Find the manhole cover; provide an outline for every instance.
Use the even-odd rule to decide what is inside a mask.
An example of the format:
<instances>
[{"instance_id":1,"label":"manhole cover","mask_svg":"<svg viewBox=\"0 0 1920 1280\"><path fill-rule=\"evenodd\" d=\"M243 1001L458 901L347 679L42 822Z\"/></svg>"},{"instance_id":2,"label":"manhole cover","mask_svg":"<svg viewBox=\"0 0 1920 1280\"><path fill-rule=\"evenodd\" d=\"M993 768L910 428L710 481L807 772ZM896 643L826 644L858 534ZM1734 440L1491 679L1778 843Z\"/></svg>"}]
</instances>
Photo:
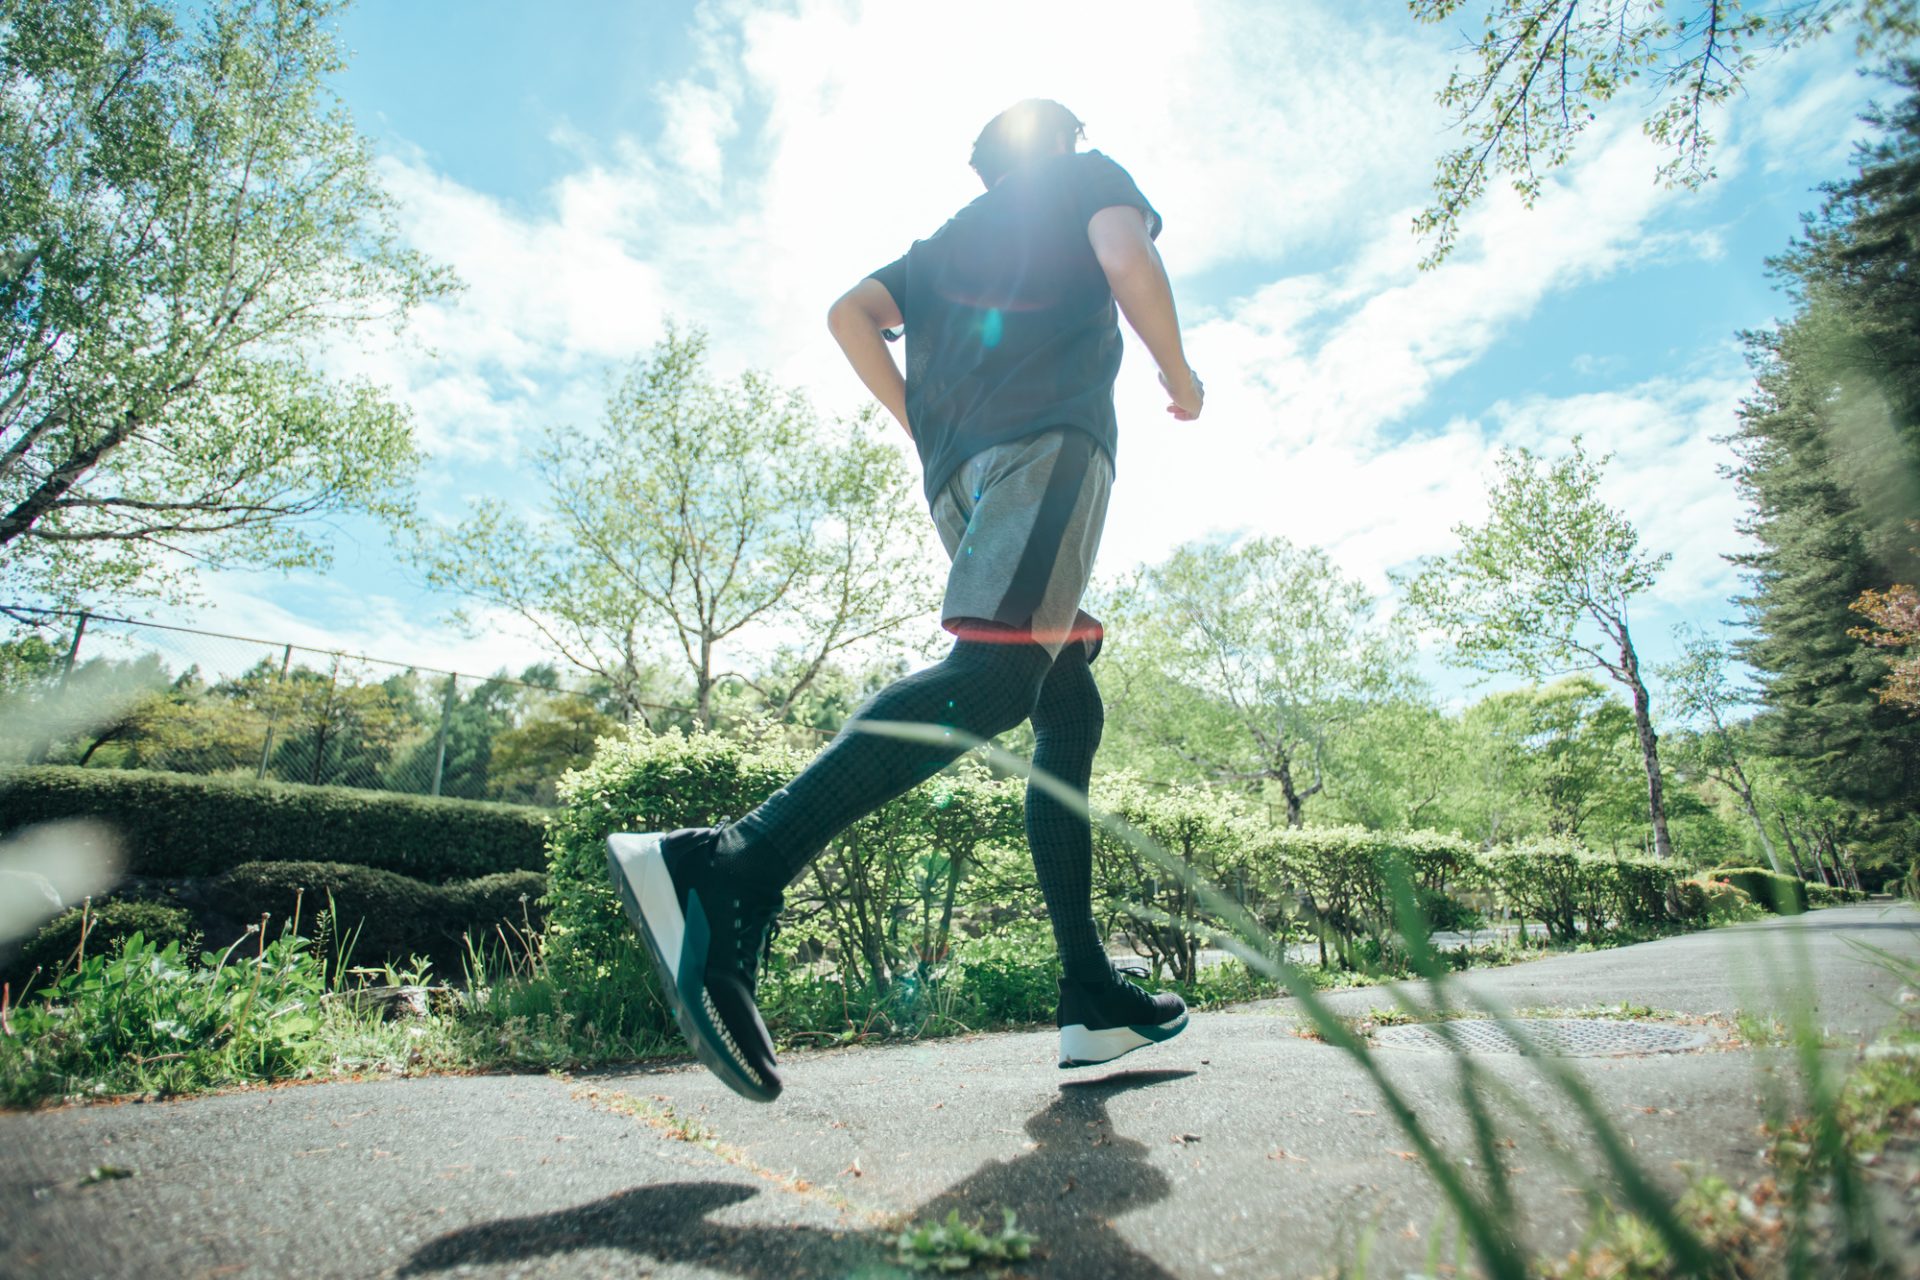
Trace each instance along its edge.
<instances>
[{"instance_id":1,"label":"manhole cover","mask_svg":"<svg viewBox=\"0 0 1920 1280\"><path fill-rule=\"evenodd\" d=\"M1710 1043L1705 1029L1656 1023L1602 1019L1514 1019L1513 1023L1541 1054L1552 1056L1604 1056L1693 1051ZM1499 1022L1487 1019L1462 1019L1447 1021L1445 1034L1432 1024L1411 1024L1378 1028L1374 1034L1374 1043L1383 1048L1511 1054L1524 1052ZM1450 1032L1452 1043L1444 1036Z\"/></svg>"}]
</instances>

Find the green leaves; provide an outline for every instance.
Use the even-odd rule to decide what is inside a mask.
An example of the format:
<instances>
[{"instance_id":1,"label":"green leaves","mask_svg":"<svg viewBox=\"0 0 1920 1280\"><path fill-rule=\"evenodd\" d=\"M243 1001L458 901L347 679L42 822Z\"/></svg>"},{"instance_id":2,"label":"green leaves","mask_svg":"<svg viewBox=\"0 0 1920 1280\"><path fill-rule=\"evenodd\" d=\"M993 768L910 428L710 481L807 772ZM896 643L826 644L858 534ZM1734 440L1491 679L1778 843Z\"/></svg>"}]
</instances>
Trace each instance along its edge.
<instances>
[{"instance_id":1,"label":"green leaves","mask_svg":"<svg viewBox=\"0 0 1920 1280\"><path fill-rule=\"evenodd\" d=\"M1642 552L1636 531L1623 515L1600 500L1597 490L1606 459L1589 460L1579 437L1573 438L1571 455L1543 463L1525 448L1502 450L1488 495L1489 511L1485 524L1456 526L1461 548L1452 555L1430 558L1403 582L1410 615L1444 635L1457 662L1484 670L1517 670L1533 679L1569 667L1598 667L1628 690L1648 788L1648 808L1658 851L1671 855L1650 697L1639 669L1628 621L1629 601L1649 588L1671 557Z\"/></svg>"},{"instance_id":2,"label":"green leaves","mask_svg":"<svg viewBox=\"0 0 1920 1280\"><path fill-rule=\"evenodd\" d=\"M1367 709L1403 691L1411 684L1404 634L1375 622L1372 601L1360 584L1341 573L1324 551L1274 538L1254 538L1233 546L1202 542L1179 547L1165 562L1142 571L1100 611L1111 614L1115 632L1129 637L1109 658L1117 678L1101 677L1123 738L1161 777L1171 774L1259 786L1270 783L1282 795L1290 823L1299 824L1305 803L1326 786L1326 770L1342 732Z\"/></svg>"},{"instance_id":3,"label":"green leaves","mask_svg":"<svg viewBox=\"0 0 1920 1280\"><path fill-rule=\"evenodd\" d=\"M1535 680L1570 665L1589 663L1619 672L1625 663L1615 652L1625 632L1628 602L1651 586L1671 556L1641 551L1637 533L1621 513L1600 501L1598 487L1607 458L1590 459L1577 436L1568 457L1544 461L1525 448L1502 450L1488 494L1489 514L1484 524L1455 526L1461 549L1451 555L1433 558L1402 582L1411 612L1446 637L1460 662L1485 670L1517 669Z\"/></svg>"},{"instance_id":4,"label":"green leaves","mask_svg":"<svg viewBox=\"0 0 1920 1280\"><path fill-rule=\"evenodd\" d=\"M220 0L183 26L169 8L140 0L5 0L0 18L0 390L0 582L10 592L81 604L124 595L176 595L190 587L190 570L163 552L180 548L203 563L291 567L325 562L326 546L303 526L314 516L355 510L395 524L410 518L408 486L418 459L406 413L370 385L330 379L313 363L313 352L451 289L452 280L398 244L390 199L375 176L371 152L324 83L344 60L328 16L339 6L307 0Z\"/></svg>"},{"instance_id":5,"label":"green leaves","mask_svg":"<svg viewBox=\"0 0 1920 1280\"><path fill-rule=\"evenodd\" d=\"M1433 237L1434 248L1422 266L1437 266L1455 247L1463 214L1482 197L1494 176L1505 176L1528 206L1540 195L1546 174L1568 162L1581 136L1615 97L1646 84L1652 92L1631 95L1650 102L1642 130L1668 154L1656 174L1669 184L1695 188L1715 176L1708 159L1717 142L1707 127L1710 110L1736 96L1761 54L1793 47L1826 34L1845 19L1856 18L1858 51L1895 51L1920 32L1920 10L1912 0L1825 0L1813 4L1731 5L1711 0L1600 0L1486 0L1478 34L1467 36L1463 64L1455 67L1435 98L1452 116L1466 140L1436 162L1433 202L1414 219L1415 234ZM1409 11L1421 23L1444 23L1464 7L1462 0L1408 0Z\"/></svg>"},{"instance_id":6,"label":"green leaves","mask_svg":"<svg viewBox=\"0 0 1920 1280\"><path fill-rule=\"evenodd\" d=\"M142 1091L179 1092L242 1080L284 1078L318 1055L319 1001L325 989L321 967L302 939L288 934L248 955L229 955L207 967L189 967L178 941L157 946L137 932L111 949L93 955L10 1012L11 1033L0 1037L0 1100L10 1105L29 1104L50 1097Z\"/></svg>"},{"instance_id":7,"label":"green leaves","mask_svg":"<svg viewBox=\"0 0 1920 1280\"><path fill-rule=\"evenodd\" d=\"M932 609L925 525L899 454L881 441L872 417L824 425L800 395L750 371L728 383L708 375L704 333L671 330L648 357L636 361L610 396L603 430L550 429L534 459L544 490L537 515L494 500L477 503L459 526L423 537L415 554L433 583L521 615L568 663L609 681L631 715L639 716L656 659L662 657L689 677L700 725L712 726L728 653L780 636L786 643L778 689L762 687L762 703L775 720L786 716L832 656Z\"/></svg>"},{"instance_id":8,"label":"green leaves","mask_svg":"<svg viewBox=\"0 0 1920 1280\"><path fill-rule=\"evenodd\" d=\"M1017 1229L1015 1211L1004 1208L1001 1228L989 1231L982 1220L962 1221L958 1209L950 1210L945 1219L915 1224L902 1231L896 1239L897 1260L917 1271L956 1272L968 1270L979 1263L1020 1261L1029 1258L1037 1237Z\"/></svg>"},{"instance_id":9,"label":"green leaves","mask_svg":"<svg viewBox=\"0 0 1920 1280\"><path fill-rule=\"evenodd\" d=\"M1747 573L1746 615L1755 632L1739 653L1756 671L1764 713L1754 721L1759 742L1815 794L1842 801L1840 829L1900 861L1912 857L1911 792L1920 750L1920 723L1904 708L1880 705L1876 691L1889 679L1888 652L1848 640L1863 593L1920 580L1920 559L1907 523L1920 508L1920 314L1912 299L1920 213L1920 66L1908 61L1889 76L1902 97L1872 116L1878 135L1860 148L1858 174L1835 186L1799 241L1773 264L1797 305L1793 318L1775 330L1748 337L1757 383L1731 443L1741 460L1733 475L1754 512L1746 527L1755 548L1732 559Z\"/></svg>"}]
</instances>

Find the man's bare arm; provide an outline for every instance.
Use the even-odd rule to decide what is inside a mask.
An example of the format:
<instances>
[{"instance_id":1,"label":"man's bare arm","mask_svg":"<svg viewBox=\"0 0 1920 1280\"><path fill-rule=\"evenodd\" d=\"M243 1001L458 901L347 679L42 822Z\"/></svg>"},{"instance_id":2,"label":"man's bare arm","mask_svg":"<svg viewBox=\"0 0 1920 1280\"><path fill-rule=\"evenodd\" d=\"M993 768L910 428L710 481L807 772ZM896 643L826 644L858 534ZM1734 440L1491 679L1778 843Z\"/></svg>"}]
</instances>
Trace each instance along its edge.
<instances>
[{"instance_id":1,"label":"man's bare arm","mask_svg":"<svg viewBox=\"0 0 1920 1280\"><path fill-rule=\"evenodd\" d=\"M1171 399L1167 412L1178 420L1190 421L1200 416L1205 391L1186 360L1170 283L1139 208L1122 204L1097 211L1087 225L1089 240L1120 309L1159 367L1160 379Z\"/></svg>"},{"instance_id":2,"label":"man's bare arm","mask_svg":"<svg viewBox=\"0 0 1920 1280\"><path fill-rule=\"evenodd\" d=\"M877 400L913 435L905 404L905 382L882 334L883 329L900 326L903 320L899 307L884 285L870 277L859 282L831 306L828 317L829 328L858 377Z\"/></svg>"}]
</instances>

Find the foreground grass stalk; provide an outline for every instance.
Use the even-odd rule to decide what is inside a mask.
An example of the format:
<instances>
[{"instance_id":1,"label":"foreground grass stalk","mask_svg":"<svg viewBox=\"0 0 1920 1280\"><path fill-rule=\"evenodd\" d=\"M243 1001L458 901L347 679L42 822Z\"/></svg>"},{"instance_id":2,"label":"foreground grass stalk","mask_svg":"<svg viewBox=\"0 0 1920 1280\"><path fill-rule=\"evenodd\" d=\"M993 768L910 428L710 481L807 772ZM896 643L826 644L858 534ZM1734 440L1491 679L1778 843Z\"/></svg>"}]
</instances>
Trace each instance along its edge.
<instances>
[{"instance_id":1,"label":"foreground grass stalk","mask_svg":"<svg viewBox=\"0 0 1920 1280\"><path fill-rule=\"evenodd\" d=\"M1445 1156L1412 1106L1387 1077L1364 1042L1321 999L1307 975L1284 960L1284 945L1252 917L1251 913L1180 858L1114 816L1095 811L1084 794L991 743L945 728L896 722L860 722L860 731L922 743L965 741L997 767L1020 777L1129 845L1145 859L1181 881L1201 906L1226 923L1242 939L1234 954L1282 985L1297 1001L1322 1039L1348 1056L1368 1078L1472 1238L1483 1268L1497 1280L1523 1280L1527 1273L1526 1251L1515 1230L1512 1190L1498 1154L1496 1126L1487 1107L1479 1071L1454 1043L1463 1109L1467 1112L1488 1187L1478 1190L1463 1167ZM1572 1070L1540 1051L1509 1013L1470 999L1464 1003L1495 1020L1581 1118L1620 1194L1652 1227L1686 1273L1704 1276L1714 1273L1714 1257L1673 1212L1664 1194L1646 1176L1612 1123ZM1452 1002L1452 985L1434 950L1406 869L1395 864L1387 869L1395 914L1415 972L1426 978L1442 1008Z\"/></svg>"}]
</instances>

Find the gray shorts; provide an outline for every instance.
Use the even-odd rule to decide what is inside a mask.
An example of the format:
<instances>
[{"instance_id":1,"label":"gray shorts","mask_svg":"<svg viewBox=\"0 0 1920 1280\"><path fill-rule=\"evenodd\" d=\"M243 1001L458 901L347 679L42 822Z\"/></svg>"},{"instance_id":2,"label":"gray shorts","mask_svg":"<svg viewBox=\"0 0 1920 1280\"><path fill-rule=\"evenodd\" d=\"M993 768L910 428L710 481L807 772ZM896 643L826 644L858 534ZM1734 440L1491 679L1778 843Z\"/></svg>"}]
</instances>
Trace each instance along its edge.
<instances>
[{"instance_id":1,"label":"gray shorts","mask_svg":"<svg viewBox=\"0 0 1920 1280\"><path fill-rule=\"evenodd\" d=\"M989 448L968 459L936 496L931 514L952 562L942 609L942 626L965 638L968 620L988 621L1042 645L1055 657L1069 640L1086 643L1090 658L1098 653L1102 634L1099 622L1078 607L1091 576L1112 484L1112 461L1094 440L1082 431L1062 428Z\"/></svg>"}]
</instances>

